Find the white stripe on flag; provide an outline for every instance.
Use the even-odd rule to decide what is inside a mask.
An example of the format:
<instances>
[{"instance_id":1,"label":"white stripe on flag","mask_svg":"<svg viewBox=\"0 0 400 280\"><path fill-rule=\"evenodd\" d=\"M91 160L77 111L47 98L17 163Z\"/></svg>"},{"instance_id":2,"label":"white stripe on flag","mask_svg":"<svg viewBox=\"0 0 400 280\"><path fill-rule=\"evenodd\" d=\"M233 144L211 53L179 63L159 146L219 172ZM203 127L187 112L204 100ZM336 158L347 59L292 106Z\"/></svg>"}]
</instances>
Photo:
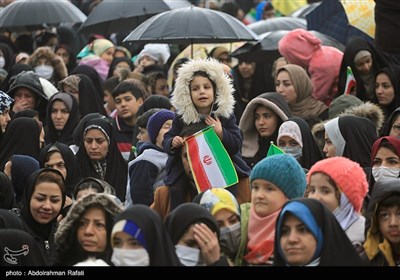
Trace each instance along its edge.
<instances>
[{"instance_id":1,"label":"white stripe on flag","mask_svg":"<svg viewBox=\"0 0 400 280\"><path fill-rule=\"evenodd\" d=\"M212 153L208 144L204 138L204 134L202 134L196 137L199 152L199 158L211 185L211 187L226 187L227 183L226 183L222 173L221 174L220 168L217 162ZM210 158L205 158L207 156Z\"/></svg>"}]
</instances>

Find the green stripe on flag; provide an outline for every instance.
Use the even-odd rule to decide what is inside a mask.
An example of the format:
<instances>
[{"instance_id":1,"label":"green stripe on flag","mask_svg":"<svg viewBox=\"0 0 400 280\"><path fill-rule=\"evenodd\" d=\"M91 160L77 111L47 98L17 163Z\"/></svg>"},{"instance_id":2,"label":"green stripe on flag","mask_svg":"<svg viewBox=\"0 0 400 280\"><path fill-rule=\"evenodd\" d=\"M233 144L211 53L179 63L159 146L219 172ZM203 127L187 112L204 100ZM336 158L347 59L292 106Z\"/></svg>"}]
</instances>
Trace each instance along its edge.
<instances>
[{"instance_id":1,"label":"green stripe on flag","mask_svg":"<svg viewBox=\"0 0 400 280\"><path fill-rule=\"evenodd\" d=\"M209 129L203 131L204 139L208 144L216 160L222 174L226 182L228 187L234 184L238 183L238 177L235 169L231 159L221 141L214 131L213 127L209 127Z\"/></svg>"}]
</instances>

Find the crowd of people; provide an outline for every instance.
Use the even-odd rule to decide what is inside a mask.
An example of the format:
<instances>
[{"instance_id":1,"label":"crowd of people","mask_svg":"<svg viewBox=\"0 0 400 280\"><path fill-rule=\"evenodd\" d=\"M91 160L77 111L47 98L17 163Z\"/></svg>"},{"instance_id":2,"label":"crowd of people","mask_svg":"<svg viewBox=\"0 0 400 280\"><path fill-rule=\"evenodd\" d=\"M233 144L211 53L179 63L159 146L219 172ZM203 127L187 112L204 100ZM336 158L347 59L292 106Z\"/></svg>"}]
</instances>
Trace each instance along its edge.
<instances>
[{"instance_id":1,"label":"crowd of people","mask_svg":"<svg viewBox=\"0 0 400 280\"><path fill-rule=\"evenodd\" d=\"M213 48L205 59L186 57L177 59L172 46L165 44L147 44L135 53L123 46L115 34L93 34L83 42L74 27L61 26L54 31L42 30L33 34L3 32L0 36L0 231L1 266L67 266L95 264L103 266L400 266L400 59L400 47L392 53L378 44L356 37L349 39L343 51L323 44L309 30L293 29L279 41L280 56L270 68L248 55L235 59L224 45ZM212 188L199 192L194 168L188 153L186 139L210 125L231 159L239 182L224 188ZM274 9L271 1L254 1L255 21L285 15ZM246 22L251 19L234 0L215 7ZM348 79L346 68L351 66L356 83L351 94L344 94ZM71 1L88 13L99 1ZM279 148L280 154L266 155L274 148Z\"/></svg>"}]
</instances>

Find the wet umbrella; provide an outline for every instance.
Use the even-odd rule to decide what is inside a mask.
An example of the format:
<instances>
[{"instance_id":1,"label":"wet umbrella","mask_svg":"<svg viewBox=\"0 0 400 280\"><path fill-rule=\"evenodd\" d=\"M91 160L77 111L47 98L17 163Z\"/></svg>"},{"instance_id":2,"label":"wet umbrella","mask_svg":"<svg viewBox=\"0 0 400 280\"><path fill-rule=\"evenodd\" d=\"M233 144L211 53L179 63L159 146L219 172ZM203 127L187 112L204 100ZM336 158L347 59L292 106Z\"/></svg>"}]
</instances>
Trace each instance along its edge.
<instances>
[{"instance_id":1,"label":"wet umbrella","mask_svg":"<svg viewBox=\"0 0 400 280\"><path fill-rule=\"evenodd\" d=\"M239 48L230 55L239 59L247 58L251 58L252 60L259 61L269 62L273 61L280 56L278 49L278 44L281 39L290 31L286 30L279 30L265 33L260 35L262 39L250 46L249 45L245 45ZM325 34L313 30L308 32L312 33L316 37L321 40L323 46L331 46L343 51L345 46L335 39Z\"/></svg>"},{"instance_id":2,"label":"wet umbrella","mask_svg":"<svg viewBox=\"0 0 400 280\"><path fill-rule=\"evenodd\" d=\"M348 1L330 0L328 1L324 1L316 8L306 16L307 22L307 29L312 30L316 30L332 37L344 44L346 44L349 38L353 36L356 36L369 41L372 42L375 33L374 10L374 6L375 4L373 0L355 1Z\"/></svg>"},{"instance_id":3,"label":"wet umbrella","mask_svg":"<svg viewBox=\"0 0 400 280\"><path fill-rule=\"evenodd\" d=\"M147 19L162 12L177 8L188 7L192 4L185 0L153 0L149 1L139 0L104 0L88 15L87 19L82 26L80 31L87 34L91 33L110 34L116 32L122 32L131 31L134 29Z\"/></svg>"},{"instance_id":4,"label":"wet umbrella","mask_svg":"<svg viewBox=\"0 0 400 280\"><path fill-rule=\"evenodd\" d=\"M86 15L81 12L77 7L67 0L54 0L50 1L30 0L18 0L8 5L3 9L1 10L0 19L0 28L13 30L18 29L32 29L40 27L52 26L56 26L62 23L83 23L86 19Z\"/></svg>"},{"instance_id":5,"label":"wet umbrella","mask_svg":"<svg viewBox=\"0 0 400 280\"><path fill-rule=\"evenodd\" d=\"M293 30L298 28L307 29L307 22L305 19L292 17L274 17L276 18L272 18L260 21L255 22L248 25L248 28L258 35L267 32L279 30Z\"/></svg>"},{"instance_id":6,"label":"wet umbrella","mask_svg":"<svg viewBox=\"0 0 400 280\"><path fill-rule=\"evenodd\" d=\"M126 44L133 44L134 42L143 43L161 43L182 44L205 43L219 43L243 41L258 41L258 36L236 18L225 13L209 9L192 6L191 7L175 9L154 16L144 22L129 34L123 41Z\"/></svg>"},{"instance_id":7,"label":"wet umbrella","mask_svg":"<svg viewBox=\"0 0 400 280\"><path fill-rule=\"evenodd\" d=\"M308 4L307 4L301 7L295 11L293 12L289 15L287 16L299 18L303 18L305 19L307 15L321 4L323 2L316 2Z\"/></svg>"}]
</instances>

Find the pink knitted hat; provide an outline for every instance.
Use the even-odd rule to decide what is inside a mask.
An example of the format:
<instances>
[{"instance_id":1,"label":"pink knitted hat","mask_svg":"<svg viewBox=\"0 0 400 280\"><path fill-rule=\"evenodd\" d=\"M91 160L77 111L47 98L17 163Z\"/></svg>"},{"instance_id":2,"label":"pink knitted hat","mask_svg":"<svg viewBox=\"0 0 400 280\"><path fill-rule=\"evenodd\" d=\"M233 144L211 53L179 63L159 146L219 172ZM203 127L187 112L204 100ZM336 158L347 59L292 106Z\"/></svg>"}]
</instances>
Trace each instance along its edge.
<instances>
[{"instance_id":1,"label":"pink knitted hat","mask_svg":"<svg viewBox=\"0 0 400 280\"><path fill-rule=\"evenodd\" d=\"M368 191L368 184L364 170L359 164L345 157L334 157L321 160L312 166L307 175L307 184L309 184L311 176L315 173L321 172L329 176L336 184L340 191L344 193L354 208L356 212L360 213L364 198Z\"/></svg>"}]
</instances>

